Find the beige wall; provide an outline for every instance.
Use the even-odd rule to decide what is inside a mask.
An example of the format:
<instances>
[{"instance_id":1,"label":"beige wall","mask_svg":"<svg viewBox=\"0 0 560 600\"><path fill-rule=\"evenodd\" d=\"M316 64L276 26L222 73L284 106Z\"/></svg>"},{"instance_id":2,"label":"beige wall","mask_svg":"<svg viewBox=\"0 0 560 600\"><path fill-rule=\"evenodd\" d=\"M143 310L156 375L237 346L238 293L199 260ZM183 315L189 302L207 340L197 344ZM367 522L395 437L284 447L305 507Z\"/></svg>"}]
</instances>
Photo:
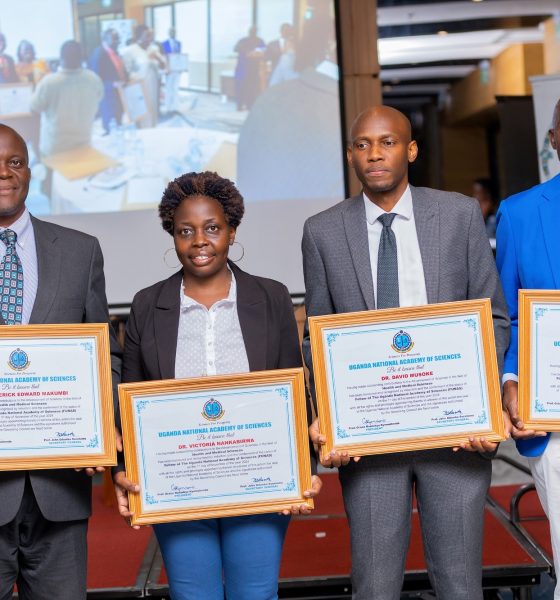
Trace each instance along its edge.
<instances>
[{"instance_id":1,"label":"beige wall","mask_svg":"<svg viewBox=\"0 0 560 600\"><path fill-rule=\"evenodd\" d=\"M544 66L543 45L536 44L518 44L510 46L491 61L488 83L482 83L480 69L476 70L468 76L453 86L451 93L451 99L446 115L448 123L459 123L495 106L496 101L494 96L531 95L532 91L529 80L530 76L543 74Z\"/></svg>"},{"instance_id":2,"label":"beige wall","mask_svg":"<svg viewBox=\"0 0 560 600\"><path fill-rule=\"evenodd\" d=\"M441 133L442 157L442 166L441 186L443 190L459 192L471 196L473 180L480 177L488 177L488 155L485 128L470 125L469 127L442 127Z\"/></svg>"}]
</instances>

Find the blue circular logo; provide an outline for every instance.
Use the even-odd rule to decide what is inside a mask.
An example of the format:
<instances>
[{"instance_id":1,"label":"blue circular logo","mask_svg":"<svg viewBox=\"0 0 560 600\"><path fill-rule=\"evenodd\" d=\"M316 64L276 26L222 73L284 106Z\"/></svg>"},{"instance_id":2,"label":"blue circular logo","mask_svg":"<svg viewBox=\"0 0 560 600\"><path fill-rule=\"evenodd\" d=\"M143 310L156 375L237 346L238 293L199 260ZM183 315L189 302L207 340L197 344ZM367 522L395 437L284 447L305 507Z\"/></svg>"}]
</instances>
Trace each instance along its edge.
<instances>
[{"instance_id":1,"label":"blue circular logo","mask_svg":"<svg viewBox=\"0 0 560 600\"><path fill-rule=\"evenodd\" d=\"M15 370L22 370L26 369L29 365L28 354L27 356L26 352L18 348L10 353L8 365Z\"/></svg>"},{"instance_id":2,"label":"blue circular logo","mask_svg":"<svg viewBox=\"0 0 560 600\"><path fill-rule=\"evenodd\" d=\"M396 351L400 353L405 353L411 350L414 344L411 337L406 331L400 330L393 338L392 348Z\"/></svg>"},{"instance_id":3,"label":"blue circular logo","mask_svg":"<svg viewBox=\"0 0 560 600\"><path fill-rule=\"evenodd\" d=\"M203 407L202 415L206 420L214 421L218 420L223 416L224 412L223 408L221 404L218 400L212 398L206 402Z\"/></svg>"}]
</instances>

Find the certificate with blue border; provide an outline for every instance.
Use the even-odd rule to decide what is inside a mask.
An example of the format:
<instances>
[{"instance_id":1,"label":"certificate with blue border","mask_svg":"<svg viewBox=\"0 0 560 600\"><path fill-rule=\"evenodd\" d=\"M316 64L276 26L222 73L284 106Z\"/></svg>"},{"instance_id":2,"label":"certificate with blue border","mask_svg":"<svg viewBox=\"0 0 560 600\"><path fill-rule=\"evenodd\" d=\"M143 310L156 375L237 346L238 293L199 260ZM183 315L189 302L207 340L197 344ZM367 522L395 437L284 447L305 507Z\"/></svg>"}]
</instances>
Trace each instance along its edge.
<instances>
[{"instance_id":1,"label":"certificate with blue border","mask_svg":"<svg viewBox=\"0 0 560 600\"><path fill-rule=\"evenodd\" d=\"M482 436L491 441L505 440L490 300L483 299L415 307L330 315L309 318L313 366L320 427L328 441L321 449L324 456L334 449L356 456L451 446L456 446L474 436Z\"/></svg>"},{"instance_id":2,"label":"certificate with blue border","mask_svg":"<svg viewBox=\"0 0 560 600\"><path fill-rule=\"evenodd\" d=\"M128 495L133 516L132 524L145 524L280 511L304 503L313 508L312 500L303 497L303 492L311 487L310 463L303 372L301 368L189 379L120 384L119 389L127 476L140 484L140 493Z\"/></svg>"},{"instance_id":3,"label":"certificate with blue border","mask_svg":"<svg viewBox=\"0 0 560 600\"><path fill-rule=\"evenodd\" d=\"M7 326L0 326L0 470L72 468L116 465L116 447L108 329L108 323L98 324L86 323L67 325L52 324Z\"/></svg>"},{"instance_id":4,"label":"certificate with blue border","mask_svg":"<svg viewBox=\"0 0 560 600\"><path fill-rule=\"evenodd\" d=\"M560 290L519 290L519 412L521 418L527 428L548 431L560 431Z\"/></svg>"}]
</instances>

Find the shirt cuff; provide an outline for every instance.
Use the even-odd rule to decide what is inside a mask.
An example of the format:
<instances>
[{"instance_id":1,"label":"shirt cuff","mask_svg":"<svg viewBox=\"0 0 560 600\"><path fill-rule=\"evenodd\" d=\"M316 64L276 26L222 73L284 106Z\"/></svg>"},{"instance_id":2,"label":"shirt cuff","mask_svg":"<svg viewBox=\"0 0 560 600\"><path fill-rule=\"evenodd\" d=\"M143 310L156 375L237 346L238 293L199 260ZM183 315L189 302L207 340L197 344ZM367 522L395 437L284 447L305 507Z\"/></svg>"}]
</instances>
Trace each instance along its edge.
<instances>
[{"instance_id":1,"label":"shirt cuff","mask_svg":"<svg viewBox=\"0 0 560 600\"><path fill-rule=\"evenodd\" d=\"M503 377L502 378L502 385L505 384L506 381L513 381L518 382L518 375L517 375L513 373L504 373Z\"/></svg>"}]
</instances>

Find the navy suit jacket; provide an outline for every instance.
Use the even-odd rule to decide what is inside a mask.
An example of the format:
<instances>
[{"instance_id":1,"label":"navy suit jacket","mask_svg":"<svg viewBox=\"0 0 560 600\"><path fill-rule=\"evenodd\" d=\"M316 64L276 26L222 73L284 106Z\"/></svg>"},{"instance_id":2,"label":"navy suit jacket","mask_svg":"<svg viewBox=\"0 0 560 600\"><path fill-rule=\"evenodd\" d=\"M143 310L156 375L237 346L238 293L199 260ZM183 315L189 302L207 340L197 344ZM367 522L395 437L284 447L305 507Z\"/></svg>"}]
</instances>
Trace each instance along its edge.
<instances>
[{"instance_id":1,"label":"navy suit jacket","mask_svg":"<svg viewBox=\"0 0 560 600\"><path fill-rule=\"evenodd\" d=\"M511 319L511 341L505 355L504 373L518 374L518 289L560 289L560 236L558 230L560 222L560 174L549 181L512 196L501 203L497 218L497 263ZM544 451L549 437L518 441L517 445L520 452L527 456L538 456Z\"/></svg>"},{"instance_id":2,"label":"navy suit jacket","mask_svg":"<svg viewBox=\"0 0 560 600\"><path fill-rule=\"evenodd\" d=\"M103 46L99 46L92 53L89 63L90 69L97 73L104 82L108 81L113 82L122 81L118 71L108 53ZM123 63L123 71L125 70Z\"/></svg>"}]
</instances>

